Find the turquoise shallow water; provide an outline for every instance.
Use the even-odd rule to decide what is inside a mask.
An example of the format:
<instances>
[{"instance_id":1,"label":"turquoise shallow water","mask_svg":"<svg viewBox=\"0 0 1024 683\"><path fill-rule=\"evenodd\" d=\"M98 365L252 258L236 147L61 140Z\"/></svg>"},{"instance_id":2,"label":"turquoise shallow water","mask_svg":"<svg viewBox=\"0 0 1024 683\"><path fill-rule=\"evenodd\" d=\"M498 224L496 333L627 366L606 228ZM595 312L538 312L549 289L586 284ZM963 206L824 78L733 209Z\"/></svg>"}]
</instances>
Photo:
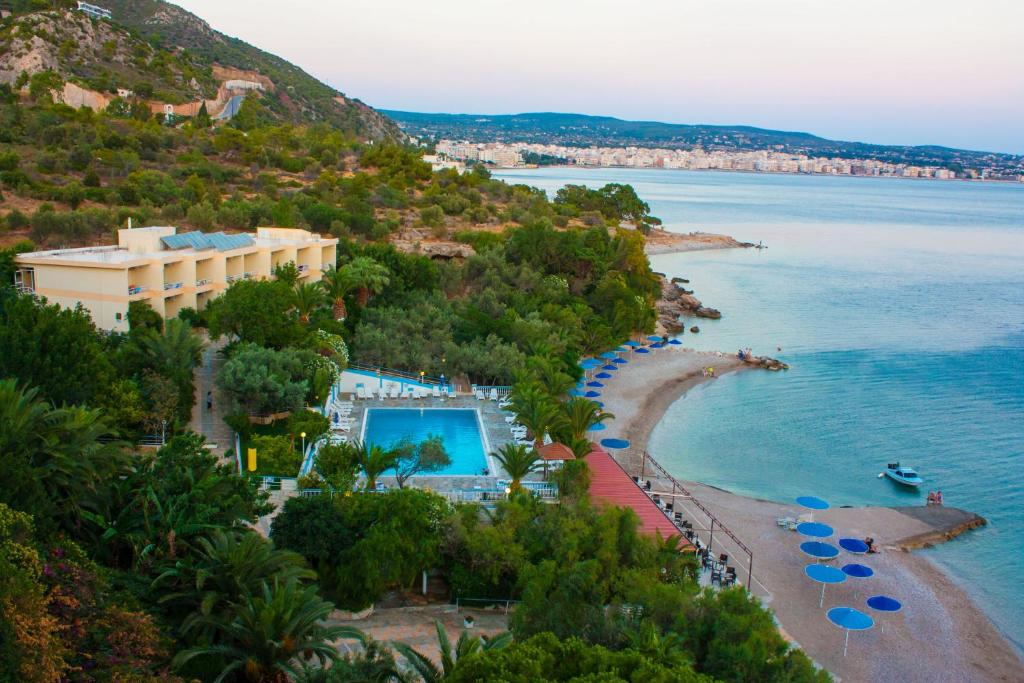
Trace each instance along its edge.
<instances>
[{"instance_id":1,"label":"turquoise shallow water","mask_svg":"<svg viewBox=\"0 0 1024 683\"><path fill-rule=\"evenodd\" d=\"M365 442L388 449L405 438L417 444L432 435L440 436L451 461L450 465L430 474L434 476L457 475L479 475L486 467L486 460L476 411L465 409L373 408L367 410L364 438Z\"/></svg>"},{"instance_id":2,"label":"turquoise shallow water","mask_svg":"<svg viewBox=\"0 0 1024 683\"><path fill-rule=\"evenodd\" d=\"M984 515L991 525L927 552L958 581L1018 647L1024 647L1024 496L1024 186L907 180L662 171L546 169L499 174L508 180L527 182L551 191L568 182L598 186L607 182L630 182L672 230L722 232L770 246L765 250L728 250L652 257L655 270L688 278L698 297L725 314L720 321L699 321L702 333L684 337L688 346L732 351L745 346L784 359L793 368L786 373L749 372L726 376L691 392L670 409L651 437L650 451L675 474L741 493L783 501L805 493L820 495L837 504L923 504L924 493L910 493L876 476L889 460L917 466L929 489L941 488L947 503Z\"/></svg>"}]
</instances>

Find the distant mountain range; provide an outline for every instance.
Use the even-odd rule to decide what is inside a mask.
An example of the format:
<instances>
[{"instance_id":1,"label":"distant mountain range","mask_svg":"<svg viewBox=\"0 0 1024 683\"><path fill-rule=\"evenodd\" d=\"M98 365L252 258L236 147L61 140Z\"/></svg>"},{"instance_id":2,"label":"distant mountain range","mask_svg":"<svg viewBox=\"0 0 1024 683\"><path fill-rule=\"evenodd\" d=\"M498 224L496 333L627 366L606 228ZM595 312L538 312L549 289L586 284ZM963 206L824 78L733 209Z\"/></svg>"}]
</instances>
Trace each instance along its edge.
<instances>
[{"instance_id":1,"label":"distant mountain range","mask_svg":"<svg viewBox=\"0 0 1024 683\"><path fill-rule=\"evenodd\" d=\"M809 133L772 130L746 126L693 125L645 121L629 121L611 117L564 113L529 113L506 115L423 113L388 110L380 111L397 121L408 134L483 142L524 142L581 147L592 146L621 147L631 146L673 148L701 147L707 150L757 150L770 149L792 153L852 159L873 159L886 162L919 165L945 166L957 170L961 168L990 168L1007 172L1024 167L1024 157L1018 155L956 149L939 146L898 146L829 140Z\"/></svg>"}]
</instances>

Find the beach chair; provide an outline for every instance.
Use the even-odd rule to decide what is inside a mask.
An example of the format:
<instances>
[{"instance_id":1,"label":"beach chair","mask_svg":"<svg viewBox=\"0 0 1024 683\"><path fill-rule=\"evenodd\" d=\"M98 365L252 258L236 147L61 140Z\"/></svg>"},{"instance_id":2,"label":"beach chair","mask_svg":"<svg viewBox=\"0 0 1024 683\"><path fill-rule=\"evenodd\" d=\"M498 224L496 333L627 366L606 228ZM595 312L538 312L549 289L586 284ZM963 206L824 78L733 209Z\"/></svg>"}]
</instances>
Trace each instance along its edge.
<instances>
[{"instance_id":1,"label":"beach chair","mask_svg":"<svg viewBox=\"0 0 1024 683\"><path fill-rule=\"evenodd\" d=\"M481 401L485 400L485 396L482 390L477 389L474 393L476 398Z\"/></svg>"},{"instance_id":2,"label":"beach chair","mask_svg":"<svg viewBox=\"0 0 1024 683\"><path fill-rule=\"evenodd\" d=\"M435 386L433 388L432 386L431 394L433 398L441 398L441 392L439 387Z\"/></svg>"},{"instance_id":3,"label":"beach chair","mask_svg":"<svg viewBox=\"0 0 1024 683\"><path fill-rule=\"evenodd\" d=\"M453 399L457 397L457 394L454 388L455 387L448 387L447 389L447 393L449 398Z\"/></svg>"},{"instance_id":4,"label":"beach chair","mask_svg":"<svg viewBox=\"0 0 1024 683\"><path fill-rule=\"evenodd\" d=\"M390 388L389 397L393 399L398 399L400 396L400 390L398 385L392 384Z\"/></svg>"},{"instance_id":5,"label":"beach chair","mask_svg":"<svg viewBox=\"0 0 1024 683\"><path fill-rule=\"evenodd\" d=\"M497 389L493 388L490 391L489 396L489 400L497 402L498 400L498 396Z\"/></svg>"}]
</instances>

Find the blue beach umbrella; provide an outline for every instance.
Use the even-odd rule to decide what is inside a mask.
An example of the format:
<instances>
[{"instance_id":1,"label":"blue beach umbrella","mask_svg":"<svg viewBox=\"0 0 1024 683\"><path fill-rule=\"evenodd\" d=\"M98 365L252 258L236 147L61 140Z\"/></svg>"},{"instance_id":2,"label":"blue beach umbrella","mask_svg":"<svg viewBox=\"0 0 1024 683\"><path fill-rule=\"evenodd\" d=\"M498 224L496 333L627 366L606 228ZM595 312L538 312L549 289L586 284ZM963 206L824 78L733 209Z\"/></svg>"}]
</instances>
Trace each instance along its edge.
<instances>
[{"instance_id":1,"label":"blue beach umbrella","mask_svg":"<svg viewBox=\"0 0 1024 683\"><path fill-rule=\"evenodd\" d=\"M602 431L606 429L606 426L602 423L597 423L586 430L589 431Z\"/></svg>"},{"instance_id":2,"label":"blue beach umbrella","mask_svg":"<svg viewBox=\"0 0 1024 683\"><path fill-rule=\"evenodd\" d=\"M873 619L868 615L856 609L848 607L837 607L830 609L827 613L827 617L832 623L846 631L846 636L844 646L844 657L846 657L849 639L849 632L855 630L859 631L869 629L873 627L874 623Z\"/></svg>"},{"instance_id":3,"label":"blue beach umbrella","mask_svg":"<svg viewBox=\"0 0 1024 683\"><path fill-rule=\"evenodd\" d=\"M617 365L615 365L613 360L612 363L605 365L600 368L603 371L615 371L619 369Z\"/></svg>"},{"instance_id":4,"label":"blue beach umbrella","mask_svg":"<svg viewBox=\"0 0 1024 683\"><path fill-rule=\"evenodd\" d=\"M822 584L822 589L819 604L819 608L823 606L823 602L826 586L829 584L836 584L844 582L847 577L842 571L831 566L818 564L806 565L804 572L809 578Z\"/></svg>"},{"instance_id":5,"label":"blue beach umbrella","mask_svg":"<svg viewBox=\"0 0 1024 683\"><path fill-rule=\"evenodd\" d=\"M654 335L651 335L647 337L648 342L649 341L656 342L660 342L662 341L662 337Z\"/></svg>"},{"instance_id":6,"label":"blue beach umbrella","mask_svg":"<svg viewBox=\"0 0 1024 683\"><path fill-rule=\"evenodd\" d=\"M598 381L589 381L591 382L587 382L586 386L588 387L597 388L602 388L606 385Z\"/></svg>"},{"instance_id":7,"label":"blue beach umbrella","mask_svg":"<svg viewBox=\"0 0 1024 683\"><path fill-rule=\"evenodd\" d=\"M669 340L668 344L675 345L682 345L681 341L677 339L672 339L670 340Z\"/></svg>"},{"instance_id":8,"label":"blue beach umbrella","mask_svg":"<svg viewBox=\"0 0 1024 683\"><path fill-rule=\"evenodd\" d=\"M587 391L584 395L584 397L589 398L596 398L602 395L599 392L591 390L592 391Z\"/></svg>"},{"instance_id":9,"label":"blue beach umbrella","mask_svg":"<svg viewBox=\"0 0 1024 683\"><path fill-rule=\"evenodd\" d=\"M625 364L629 362L627 359L621 358L617 358L613 361L613 363L621 365L621 364Z\"/></svg>"},{"instance_id":10,"label":"blue beach umbrella","mask_svg":"<svg viewBox=\"0 0 1024 683\"><path fill-rule=\"evenodd\" d=\"M650 352L648 348L644 347L639 347L641 348L636 348L635 351L637 353L646 354Z\"/></svg>"},{"instance_id":11,"label":"blue beach umbrella","mask_svg":"<svg viewBox=\"0 0 1024 683\"><path fill-rule=\"evenodd\" d=\"M603 364L602 362L596 359L590 358L582 360L579 364L581 368L586 369L591 369L599 366Z\"/></svg>"},{"instance_id":12,"label":"blue beach umbrella","mask_svg":"<svg viewBox=\"0 0 1024 683\"><path fill-rule=\"evenodd\" d=\"M599 401L594 401L594 402L599 408L603 408L604 407L604 403Z\"/></svg>"},{"instance_id":13,"label":"blue beach umbrella","mask_svg":"<svg viewBox=\"0 0 1024 683\"><path fill-rule=\"evenodd\" d=\"M606 448L617 449L621 449L628 448L630 444L629 440L617 438L605 438L600 441L601 445Z\"/></svg>"},{"instance_id":14,"label":"blue beach umbrella","mask_svg":"<svg viewBox=\"0 0 1024 683\"><path fill-rule=\"evenodd\" d=\"M834 531L829 525L815 522L804 522L797 525L797 532L805 536L817 538L827 538L833 535Z\"/></svg>"},{"instance_id":15,"label":"blue beach umbrella","mask_svg":"<svg viewBox=\"0 0 1024 683\"><path fill-rule=\"evenodd\" d=\"M613 377L613 375L607 372L600 372L595 375L595 379L609 379Z\"/></svg>"},{"instance_id":16,"label":"blue beach umbrella","mask_svg":"<svg viewBox=\"0 0 1024 683\"><path fill-rule=\"evenodd\" d=\"M800 550L806 554L817 559L832 559L838 556L839 550L831 544L819 541L807 541L800 544Z\"/></svg>"},{"instance_id":17,"label":"blue beach umbrella","mask_svg":"<svg viewBox=\"0 0 1024 683\"><path fill-rule=\"evenodd\" d=\"M626 342L625 341L624 346L636 348L637 347L641 347L642 345L641 343L633 340L630 340Z\"/></svg>"},{"instance_id":18,"label":"blue beach umbrella","mask_svg":"<svg viewBox=\"0 0 1024 683\"><path fill-rule=\"evenodd\" d=\"M901 611L903 606L901 602L888 596L882 595L877 595L867 598L866 603L870 609L879 612L892 614ZM884 622L882 622L880 630L884 634Z\"/></svg>"},{"instance_id":19,"label":"blue beach umbrella","mask_svg":"<svg viewBox=\"0 0 1024 683\"><path fill-rule=\"evenodd\" d=\"M584 392L582 390L578 389L573 389L568 392L569 396L576 397L580 397L584 396Z\"/></svg>"},{"instance_id":20,"label":"blue beach umbrella","mask_svg":"<svg viewBox=\"0 0 1024 683\"><path fill-rule=\"evenodd\" d=\"M598 354L598 358L609 359L614 359L616 356L616 354L612 352L608 351Z\"/></svg>"},{"instance_id":21,"label":"blue beach umbrella","mask_svg":"<svg viewBox=\"0 0 1024 683\"><path fill-rule=\"evenodd\" d=\"M869 548L866 542L859 539L853 538L840 538L838 543L841 548L853 554L865 554Z\"/></svg>"},{"instance_id":22,"label":"blue beach umbrella","mask_svg":"<svg viewBox=\"0 0 1024 683\"><path fill-rule=\"evenodd\" d=\"M874 575L874 570L864 564L851 563L842 567L842 571L847 575L853 578L869 578Z\"/></svg>"},{"instance_id":23,"label":"blue beach umbrella","mask_svg":"<svg viewBox=\"0 0 1024 683\"><path fill-rule=\"evenodd\" d=\"M820 498L812 496L801 496L796 499L796 503L806 508L816 510L824 510L830 507L829 503Z\"/></svg>"}]
</instances>

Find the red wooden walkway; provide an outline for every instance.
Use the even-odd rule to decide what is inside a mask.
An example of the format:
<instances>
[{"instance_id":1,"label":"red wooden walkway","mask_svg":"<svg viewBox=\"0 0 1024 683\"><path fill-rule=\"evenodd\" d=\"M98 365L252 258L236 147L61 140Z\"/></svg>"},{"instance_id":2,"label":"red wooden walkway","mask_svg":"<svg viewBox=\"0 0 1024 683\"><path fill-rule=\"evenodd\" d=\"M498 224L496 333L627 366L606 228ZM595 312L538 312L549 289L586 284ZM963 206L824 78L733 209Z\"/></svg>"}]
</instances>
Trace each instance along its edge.
<instances>
[{"instance_id":1,"label":"red wooden walkway","mask_svg":"<svg viewBox=\"0 0 1024 683\"><path fill-rule=\"evenodd\" d=\"M663 538L682 535L666 515L607 452L595 446L585 458L591 472L590 495L594 502L632 508L640 521L642 532L650 535L659 534ZM685 546L690 544L684 540Z\"/></svg>"}]
</instances>

